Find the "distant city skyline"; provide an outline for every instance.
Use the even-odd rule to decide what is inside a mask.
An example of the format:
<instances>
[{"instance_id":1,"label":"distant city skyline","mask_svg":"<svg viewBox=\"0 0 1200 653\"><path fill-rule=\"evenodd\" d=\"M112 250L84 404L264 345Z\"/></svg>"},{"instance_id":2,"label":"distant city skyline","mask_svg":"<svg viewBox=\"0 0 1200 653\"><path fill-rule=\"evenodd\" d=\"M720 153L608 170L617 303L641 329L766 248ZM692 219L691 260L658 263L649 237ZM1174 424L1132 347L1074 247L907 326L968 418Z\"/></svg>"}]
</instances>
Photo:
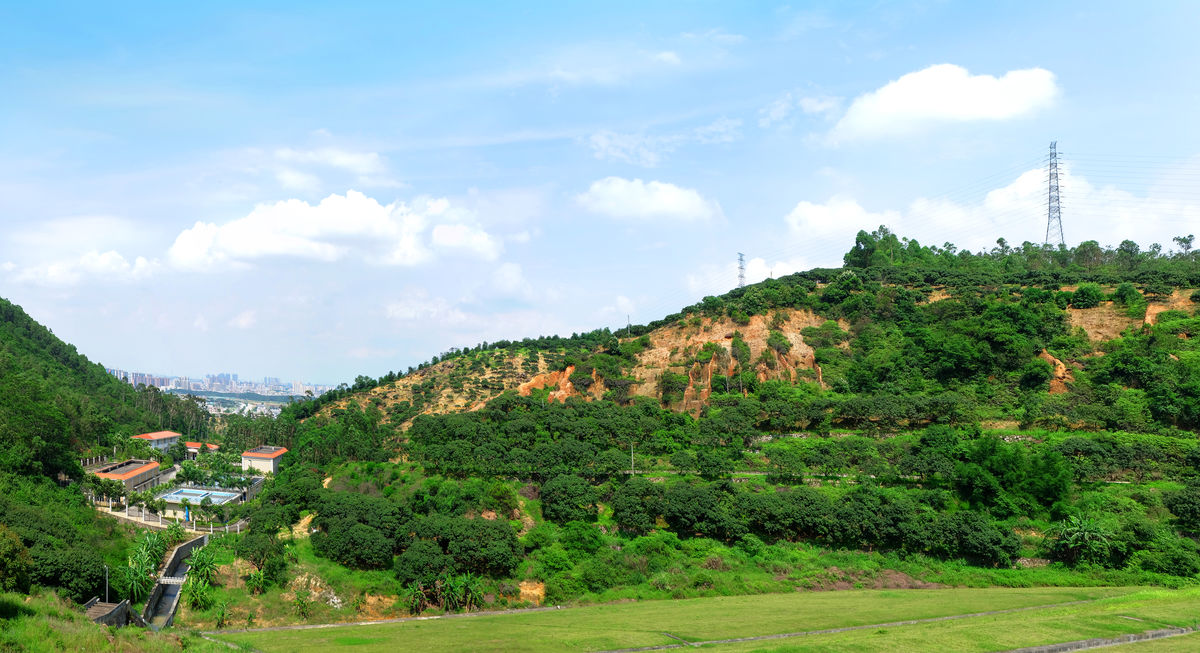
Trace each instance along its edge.
<instances>
[{"instance_id":1,"label":"distant city skyline","mask_svg":"<svg viewBox=\"0 0 1200 653\"><path fill-rule=\"evenodd\" d=\"M307 390L317 395L334 388L339 384L315 383L298 380L283 382L280 377L261 377L262 381L241 378L239 374L226 372L194 376L188 375L168 375L104 367L107 373L134 386L143 385L156 387L166 390L174 390L237 393L250 392L266 395L289 396L303 396Z\"/></svg>"}]
</instances>

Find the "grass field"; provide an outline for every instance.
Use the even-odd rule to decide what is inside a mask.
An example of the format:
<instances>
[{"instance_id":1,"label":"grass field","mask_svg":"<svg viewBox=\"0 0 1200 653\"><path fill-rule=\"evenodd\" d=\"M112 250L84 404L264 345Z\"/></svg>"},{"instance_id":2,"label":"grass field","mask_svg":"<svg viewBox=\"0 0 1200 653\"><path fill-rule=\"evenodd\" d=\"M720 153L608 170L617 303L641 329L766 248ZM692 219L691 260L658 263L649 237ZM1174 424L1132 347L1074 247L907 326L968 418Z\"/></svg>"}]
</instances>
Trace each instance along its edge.
<instances>
[{"instance_id":1,"label":"grass field","mask_svg":"<svg viewBox=\"0 0 1200 653\"><path fill-rule=\"evenodd\" d=\"M349 646L361 651L390 651L399 647L429 650L515 651L581 651L663 645L789 633L1031 607L1025 611L936 622L870 628L848 632L705 646L720 651L781 650L993 650L1145 631L1169 625L1194 625L1200 621L1200 591L1126 588L993 588L973 589L855 591L727 597L612 604L560 610L365 625L219 634L220 639L266 651L316 650ZM1089 603L1052 607L1074 601L1093 601Z\"/></svg>"}]
</instances>

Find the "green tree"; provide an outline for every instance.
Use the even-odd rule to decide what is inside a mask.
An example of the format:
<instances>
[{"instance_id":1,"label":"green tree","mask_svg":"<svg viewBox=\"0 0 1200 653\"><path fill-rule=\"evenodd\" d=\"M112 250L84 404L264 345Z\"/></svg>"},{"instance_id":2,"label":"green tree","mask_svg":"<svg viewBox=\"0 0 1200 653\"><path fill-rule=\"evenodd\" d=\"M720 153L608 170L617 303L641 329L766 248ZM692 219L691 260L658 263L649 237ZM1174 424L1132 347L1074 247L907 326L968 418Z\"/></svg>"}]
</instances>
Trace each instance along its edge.
<instances>
[{"instance_id":1,"label":"green tree","mask_svg":"<svg viewBox=\"0 0 1200 653\"><path fill-rule=\"evenodd\" d=\"M33 561L28 550L24 545L19 536L4 525L0 523L0 591L9 592L26 593L29 589Z\"/></svg>"},{"instance_id":2,"label":"green tree","mask_svg":"<svg viewBox=\"0 0 1200 653\"><path fill-rule=\"evenodd\" d=\"M541 495L543 515L549 520L561 524L573 521L593 521L597 512L596 503L597 496L594 488L582 477L571 475L560 475L548 481L543 487Z\"/></svg>"},{"instance_id":3,"label":"green tree","mask_svg":"<svg viewBox=\"0 0 1200 653\"><path fill-rule=\"evenodd\" d=\"M1104 293L1097 284L1091 283L1080 284L1078 289L1073 294L1071 303L1074 308L1092 308L1098 306L1104 299Z\"/></svg>"},{"instance_id":4,"label":"green tree","mask_svg":"<svg viewBox=\"0 0 1200 653\"><path fill-rule=\"evenodd\" d=\"M654 528L656 520L662 509L662 490L660 486L642 477L634 477L617 489L612 499L613 519L619 528L625 531L638 534L645 534Z\"/></svg>"}]
</instances>

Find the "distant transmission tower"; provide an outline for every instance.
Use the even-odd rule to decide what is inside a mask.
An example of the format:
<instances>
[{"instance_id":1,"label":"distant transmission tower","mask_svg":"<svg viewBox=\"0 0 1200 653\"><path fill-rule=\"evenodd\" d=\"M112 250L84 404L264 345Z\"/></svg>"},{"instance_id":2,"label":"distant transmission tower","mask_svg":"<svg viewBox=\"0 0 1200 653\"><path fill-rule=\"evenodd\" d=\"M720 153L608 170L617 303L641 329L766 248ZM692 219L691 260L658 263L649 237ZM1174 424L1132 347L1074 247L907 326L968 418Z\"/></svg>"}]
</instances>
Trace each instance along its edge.
<instances>
[{"instance_id":1,"label":"distant transmission tower","mask_svg":"<svg viewBox=\"0 0 1200 653\"><path fill-rule=\"evenodd\" d=\"M743 253L738 252L738 287L741 288L745 286L745 265Z\"/></svg>"},{"instance_id":2,"label":"distant transmission tower","mask_svg":"<svg viewBox=\"0 0 1200 653\"><path fill-rule=\"evenodd\" d=\"M1060 200L1058 155L1055 141L1050 144L1050 155L1048 161L1048 217L1045 244L1049 245L1056 238L1058 244L1065 244L1062 225Z\"/></svg>"}]
</instances>

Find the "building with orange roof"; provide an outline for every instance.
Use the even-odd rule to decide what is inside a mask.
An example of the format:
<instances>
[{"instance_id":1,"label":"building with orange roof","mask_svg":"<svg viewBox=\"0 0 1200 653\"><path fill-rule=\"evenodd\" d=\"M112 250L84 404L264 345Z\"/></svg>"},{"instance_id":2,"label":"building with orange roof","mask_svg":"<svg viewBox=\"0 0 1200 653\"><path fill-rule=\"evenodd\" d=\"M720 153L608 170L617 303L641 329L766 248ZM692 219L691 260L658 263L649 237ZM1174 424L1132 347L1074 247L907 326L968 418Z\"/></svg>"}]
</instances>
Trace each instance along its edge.
<instances>
[{"instance_id":1,"label":"building with orange roof","mask_svg":"<svg viewBox=\"0 0 1200 653\"><path fill-rule=\"evenodd\" d=\"M256 471L273 474L278 472L280 458L289 450L283 447L276 447L263 445L244 452L242 456L242 469L248 471Z\"/></svg>"},{"instance_id":2,"label":"building with orange roof","mask_svg":"<svg viewBox=\"0 0 1200 653\"><path fill-rule=\"evenodd\" d=\"M158 485L160 466L158 462L134 459L103 466L95 471L94 475L100 478L120 481L124 484L126 492L138 491Z\"/></svg>"},{"instance_id":3,"label":"building with orange roof","mask_svg":"<svg viewBox=\"0 0 1200 653\"><path fill-rule=\"evenodd\" d=\"M187 450L189 459L195 460L199 453L202 447L206 448L209 452L219 450L219 446L217 444L189 441L184 441L184 444Z\"/></svg>"},{"instance_id":4,"label":"building with orange roof","mask_svg":"<svg viewBox=\"0 0 1200 653\"><path fill-rule=\"evenodd\" d=\"M182 434L172 431L158 431L131 436L135 439L145 440L150 446L156 450L164 452L176 443L180 441Z\"/></svg>"}]
</instances>

